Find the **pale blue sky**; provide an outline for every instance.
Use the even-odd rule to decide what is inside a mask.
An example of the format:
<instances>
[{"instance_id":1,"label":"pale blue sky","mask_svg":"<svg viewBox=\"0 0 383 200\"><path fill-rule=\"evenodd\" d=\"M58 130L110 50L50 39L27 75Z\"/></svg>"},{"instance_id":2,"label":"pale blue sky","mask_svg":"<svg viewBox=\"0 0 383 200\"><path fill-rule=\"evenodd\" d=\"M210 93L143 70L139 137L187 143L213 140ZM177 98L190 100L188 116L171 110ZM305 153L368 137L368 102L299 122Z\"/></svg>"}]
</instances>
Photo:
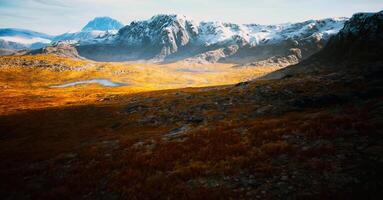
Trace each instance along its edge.
<instances>
[{"instance_id":1,"label":"pale blue sky","mask_svg":"<svg viewBox=\"0 0 383 200\"><path fill-rule=\"evenodd\" d=\"M127 24L134 20L146 19L156 14L167 13L182 14L198 21L202 20L211 21L220 21L242 23L275 24L289 22L297 22L312 19L318 19L330 17L350 17L353 13L360 12L375 12L383 9L383 0L233 0L120 0L0 0L0 27L7 27L24 28L54 34L70 31L80 30L88 21L97 16L109 16L117 19Z\"/></svg>"}]
</instances>

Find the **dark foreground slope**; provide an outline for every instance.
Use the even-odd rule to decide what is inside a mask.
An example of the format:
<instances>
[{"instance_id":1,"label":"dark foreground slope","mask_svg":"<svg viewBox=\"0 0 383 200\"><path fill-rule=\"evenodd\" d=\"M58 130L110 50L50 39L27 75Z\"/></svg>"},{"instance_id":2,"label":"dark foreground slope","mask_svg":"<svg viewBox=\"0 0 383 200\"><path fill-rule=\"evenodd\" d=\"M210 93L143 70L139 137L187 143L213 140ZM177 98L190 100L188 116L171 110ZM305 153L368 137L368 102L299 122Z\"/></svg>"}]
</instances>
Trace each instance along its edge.
<instances>
[{"instance_id":1,"label":"dark foreground slope","mask_svg":"<svg viewBox=\"0 0 383 200\"><path fill-rule=\"evenodd\" d=\"M299 199L381 199L383 195L383 134L383 103L382 63L380 59L372 60L362 59L351 62L339 58L336 63L324 57L304 64L290 67L288 74L281 79L246 82L232 86L152 92L133 95L116 94L93 105L28 111L0 117L0 193L4 199Z\"/></svg>"}]
</instances>

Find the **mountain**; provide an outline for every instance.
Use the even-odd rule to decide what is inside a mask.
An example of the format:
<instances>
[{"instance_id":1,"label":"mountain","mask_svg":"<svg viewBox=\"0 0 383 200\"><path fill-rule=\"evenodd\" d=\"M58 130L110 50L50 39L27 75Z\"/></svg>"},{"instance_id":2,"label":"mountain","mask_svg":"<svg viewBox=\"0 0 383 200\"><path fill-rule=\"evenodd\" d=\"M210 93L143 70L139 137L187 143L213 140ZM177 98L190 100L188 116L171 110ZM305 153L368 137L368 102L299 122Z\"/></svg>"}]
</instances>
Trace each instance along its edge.
<instances>
[{"instance_id":1,"label":"mountain","mask_svg":"<svg viewBox=\"0 0 383 200\"><path fill-rule=\"evenodd\" d=\"M53 37L49 35L42 33L37 32L23 29L9 28L3 28L5 29L0 29L0 48L5 49L15 50L26 49L37 49L42 47L50 43Z\"/></svg>"},{"instance_id":2,"label":"mountain","mask_svg":"<svg viewBox=\"0 0 383 200\"><path fill-rule=\"evenodd\" d=\"M123 28L121 23L108 17L98 17L89 22L81 31L65 33L54 37L39 33L24 30L16 32L21 36L11 36L9 31L3 36L4 40L0 40L0 48L7 49L33 49L42 48L49 44L65 43L75 45L80 56L93 60L104 61L116 61L147 60L155 62L172 62L181 60L193 63L210 63L221 62L236 63L240 65L268 66L275 65L282 67L297 63L322 49L329 40L331 36L339 32L347 18L332 18L320 20L310 20L299 23L292 23L277 25L242 24L215 22L196 22L184 16L178 15L156 15L148 20L134 21Z\"/></svg>"},{"instance_id":3,"label":"mountain","mask_svg":"<svg viewBox=\"0 0 383 200\"><path fill-rule=\"evenodd\" d=\"M0 47L0 56L11 55L15 53L16 51L15 50L7 49L1 49Z\"/></svg>"},{"instance_id":4,"label":"mountain","mask_svg":"<svg viewBox=\"0 0 383 200\"><path fill-rule=\"evenodd\" d=\"M83 31L105 31L114 30L118 30L124 26L122 23L116 20L109 17L96 17L96 18L89 22L82 30Z\"/></svg>"},{"instance_id":5,"label":"mountain","mask_svg":"<svg viewBox=\"0 0 383 200\"><path fill-rule=\"evenodd\" d=\"M296 23L277 25L239 24L216 22L196 22L184 16L176 15L157 15L148 20L140 21L135 21L119 30L118 34L106 41L93 45L83 45L78 47L79 52L90 59L115 61L147 59L157 61L172 61L186 59L192 62L249 62L262 60L277 56L290 56L291 48L299 49L301 57L296 59L306 58L316 52L324 46L332 35L336 34L344 25L346 18L335 18L320 20L311 20L300 23ZM101 49L107 49L107 51L101 51Z\"/></svg>"},{"instance_id":6,"label":"mountain","mask_svg":"<svg viewBox=\"0 0 383 200\"><path fill-rule=\"evenodd\" d=\"M341 29L338 34L331 38L327 45L321 51L300 63L299 64L290 66L267 75L260 79L270 79L279 78L302 75L302 74L327 72L340 71L355 71L360 75L365 73L369 73L368 76L377 76L382 75L382 67L381 61L383 57L383 11L376 13L359 13L352 16L352 18L345 23L344 28Z\"/></svg>"},{"instance_id":7,"label":"mountain","mask_svg":"<svg viewBox=\"0 0 383 200\"><path fill-rule=\"evenodd\" d=\"M348 21L346 23L343 29L334 37L330 40L328 45L323 53L334 60L336 56L337 59L342 58L342 60L369 60L371 61L376 60L380 60L383 56L383 11L376 13L360 13L356 14Z\"/></svg>"},{"instance_id":8,"label":"mountain","mask_svg":"<svg viewBox=\"0 0 383 200\"><path fill-rule=\"evenodd\" d=\"M55 55L61 57L68 58L81 59L85 59L80 56L79 56L77 51L75 47L73 47L73 45L65 43L66 42L61 42L54 45L50 45L42 48L29 51L24 53L25 52L21 52L21 54L33 55L40 54L46 54Z\"/></svg>"},{"instance_id":9,"label":"mountain","mask_svg":"<svg viewBox=\"0 0 383 200\"><path fill-rule=\"evenodd\" d=\"M12 28L6 28L0 29L0 48L3 49L13 50L30 49L38 49L43 48L48 45L52 43L57 44L55 43L64 42L71 44L91 44L106 40L107 38L112 36L116 34L121 27L123 27L122 23L114 19L107 17L97 17L91 21L79 32L71 32L62 34L57 36L53 36L29 30Z\"/></svg>"},{"instance_id":10,"label":"mountain","mask_svg":"<svg viewBox=\"0 0 383 200\"><path fill-rule=\"evenodd\" d=\"M59 35L53 38L53 43L64 42L71 44L92 44L101 42L105 42L109 37L113 37L123 25L122 23L116 20L109 17L97 17L89 22L81 31L77 32L70 32Z\"/></svg>"},{"instance_id":11,"label":"mountain","mask_svg":"<svg viewBox=\"0 0 383 200\"><path fill-rule=\"evenodd\" d=\"M57 36L52 39L53 44L64 42L68 44L83 44L81 45L90 44L104 42L109 38L113 36L118 32L114 30L105 31L93 30L94 31L89 31L71 32L65 33Z\"/></svg>"}]
</instances>

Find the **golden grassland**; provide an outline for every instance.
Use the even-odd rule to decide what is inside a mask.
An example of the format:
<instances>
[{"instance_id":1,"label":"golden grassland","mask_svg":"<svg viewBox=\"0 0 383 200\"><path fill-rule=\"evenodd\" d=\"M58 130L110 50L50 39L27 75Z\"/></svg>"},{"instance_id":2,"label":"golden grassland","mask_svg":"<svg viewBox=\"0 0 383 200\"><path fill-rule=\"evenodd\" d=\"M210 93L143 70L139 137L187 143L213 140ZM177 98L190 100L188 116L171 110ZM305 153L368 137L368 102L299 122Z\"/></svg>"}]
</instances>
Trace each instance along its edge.
<instances>
[{"instance_id":1,"label":"golden grassland","mask_svg":"<svg viewBox=\"0 0 383 200\"><path fill-rule=\"evenodd\" d=\"M93 103L106 96L117 94L128 94L147 91L161 90L190 87L203 87L232 84L252 79L276 69L275 67L264 67L260 68L250 67L234 68L229 64L215 64L201 65L184 63L162 64L164 65L150 64L112 63L103 63L65 58L58 57L53 55L37 55L35 56L9 56L0 58L0 114L20 110L41 108L55 106L76 105L89 103ZM51 86L59 85L73 82L93 79L107 79L111 81L128 84L125 86L116 88L108 87L103 87L97 84L83 85L65 88L51 88Z\"/></svg>"}]
</instances>

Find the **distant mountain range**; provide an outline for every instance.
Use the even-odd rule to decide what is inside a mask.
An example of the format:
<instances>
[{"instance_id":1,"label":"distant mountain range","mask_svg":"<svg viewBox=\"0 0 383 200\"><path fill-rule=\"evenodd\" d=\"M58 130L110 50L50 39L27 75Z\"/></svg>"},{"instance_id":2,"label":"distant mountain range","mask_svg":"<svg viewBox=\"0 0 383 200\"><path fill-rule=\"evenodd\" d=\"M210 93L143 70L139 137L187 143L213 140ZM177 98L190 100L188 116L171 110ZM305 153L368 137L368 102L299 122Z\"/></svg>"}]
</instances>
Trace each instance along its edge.
<instances>
[{"instance_id":1,"label":"distant mountain range","mask_svg":"<svg viewBox=\"0 0 383 200\"><path fill-rule=\"evenodd\" d=\"M247 62L256 60L269 58L273 56L288 56L291 52L295 52L297 59L308 56L319 50L327 42L331 35L336 34L344 25L346 18L338 18L319 20L310 20L302 23L275 25L261 25L253 24L243 25L230 23L212 22L203 22L197 23L183 16L175 15L157 15L148 20L133 22L129 25L122 28L116 35L107 37L107 40L97 43L80 45L78 49L80 53L89 58L97 60L117 61L128 60L174 61L185 59L189 61L200 62Z\"/></svg>"},{"instance_id":2,"label":"distant mountain range","mask_svg":"<svg viewBox=\"0 0 383 200\"><path fill-rule=\"evenodd\" d=\"M41 48L51 43L53 36L52 36L42 33L32 31L23 29L6 28L4 29L0 29L0 48L7 49L12 49L16 50L23 49L32 49Z\"/></svg>"},{"instance_id":3,"label":"distant mountain range","mask_svg":"<svg viewBox=\"0 0 383 200\"><path fill-rule=\"evenodd\" d=\"M81 56L90 59L101 61L119 61L148 60L154 62L170 62L182 60L199 63L229 62L231 63L261 65L289 65L307 57L319 51L329 41L330 37L338 33L343 27L348 18L331 18L320 20L309 20L304 22L275 25L241 24L214 22L196 22L184 16L176 15L157 15L148 20L135 21L126 26L116 20L106 17L98 17L87 24L81 31L73 33L67 33L57 36L52 36L36 33L27 40L22 36L29 30L11 29L14 35L7 35L4 29L0 29L0 42L0 48L7 49L34 49L58 43L64 43L73 45Z\"/></svg>"},{"instance_id":4,"label":"distant mountain range","mask_svg":"<svg viewBox=\"0 0 383 200\"><path fill-rule=\"evenodd\" d=\"M59 42L63 42L76 44L80 42L82 43L91 42L89 43L95 42L106 35L112 34L116 34L120 28L124 26L122 23L114 19L107 17L97 17L88 23L81 31L77 32L70 32L55 36L28 30L11 28L0 29L0 48L5 49L17 50L26 49L38 49L46 46L52 44Z\"/></svg>"}]
</instances>

